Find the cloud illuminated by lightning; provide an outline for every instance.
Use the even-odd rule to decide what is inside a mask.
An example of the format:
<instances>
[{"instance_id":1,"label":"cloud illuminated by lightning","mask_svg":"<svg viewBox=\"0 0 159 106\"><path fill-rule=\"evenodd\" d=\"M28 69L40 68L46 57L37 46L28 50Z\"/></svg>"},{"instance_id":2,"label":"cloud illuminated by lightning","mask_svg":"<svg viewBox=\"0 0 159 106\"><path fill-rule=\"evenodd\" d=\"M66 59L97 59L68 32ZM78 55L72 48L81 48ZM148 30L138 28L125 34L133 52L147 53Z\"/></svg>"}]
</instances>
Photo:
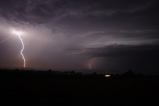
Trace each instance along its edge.
<instances>
[{"instance_id":1,"label":"cloud illuminated by lightning","mask_svg":"<svg viewBox=\"0 0 159 106\"><path fill-rule=\"evenodd\" d=\"M22 56L23 62L23 66L25 69L26 65L26 60L24 55L23 52L25 48L25 47L22 37L22 32L21 31L13 30L12 29L12 33L18 36L19 39L22 45L22 47L20 51L20 55Z\"/></svg>"}]
</instances>

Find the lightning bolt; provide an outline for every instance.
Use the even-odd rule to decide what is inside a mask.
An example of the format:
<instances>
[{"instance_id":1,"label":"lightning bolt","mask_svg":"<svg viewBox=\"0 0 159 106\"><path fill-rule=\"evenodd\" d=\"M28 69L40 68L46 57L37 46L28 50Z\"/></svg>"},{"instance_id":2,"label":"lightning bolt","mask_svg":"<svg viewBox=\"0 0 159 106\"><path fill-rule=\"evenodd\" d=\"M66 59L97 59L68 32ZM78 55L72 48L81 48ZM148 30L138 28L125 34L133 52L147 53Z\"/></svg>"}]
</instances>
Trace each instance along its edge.
<instances>
[{"instance_id":1,"label":"lightning bolt","mask_svg":"<svg viewBox=\"0 0 159 106\"><path fill-rule=\"evenodd\" d=\"M88 67L91 71L93 68L91 60L88 64Z\"/></svg>"},{"instance_id":2,"label":"lightning bolt","mask_svg":"<svg viewBox=\"0 0 159 106\"><path fill-rule=\"evenodd\" d=\"M26 60L24 55L23 52L25 48L25 46L21 35L19 34L17 34L20 41L22 45L22 49L20 51L20 55L22 56L23 62L23 66L25 69L26 65Z\"/></svg>"},{"instance_id":3,"label":"lightning bolt","mask_svg":"<svg viewBox=\"0 0 159 106\"><path fill-rule=\"evenodd\" d=\"M94 67L92 66L94 66L96 62L96 58L93 58L89 60L88 65L88 67L91 71Z\"/></svg>"}]
</instances>

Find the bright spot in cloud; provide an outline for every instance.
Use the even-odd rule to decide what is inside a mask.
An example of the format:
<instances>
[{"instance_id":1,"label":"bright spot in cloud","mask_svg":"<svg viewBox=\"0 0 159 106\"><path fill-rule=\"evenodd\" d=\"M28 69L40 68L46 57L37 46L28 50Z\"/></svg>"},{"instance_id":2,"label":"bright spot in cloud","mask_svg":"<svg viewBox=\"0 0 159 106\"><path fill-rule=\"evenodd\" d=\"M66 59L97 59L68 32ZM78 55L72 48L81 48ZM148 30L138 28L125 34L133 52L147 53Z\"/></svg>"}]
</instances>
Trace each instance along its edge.
<instances>
[{"instance_id":1,"label":"bright spot in cloud","mask_svg":"<svg viewBox=\"0 0 159 106\"><path fill-rule=\"evenodd\" d=\"M20 36L24 35L24 32L20 30L12 29L11 28L11 33L15 35L20 35Z\"/></svg>"}]
</instances>

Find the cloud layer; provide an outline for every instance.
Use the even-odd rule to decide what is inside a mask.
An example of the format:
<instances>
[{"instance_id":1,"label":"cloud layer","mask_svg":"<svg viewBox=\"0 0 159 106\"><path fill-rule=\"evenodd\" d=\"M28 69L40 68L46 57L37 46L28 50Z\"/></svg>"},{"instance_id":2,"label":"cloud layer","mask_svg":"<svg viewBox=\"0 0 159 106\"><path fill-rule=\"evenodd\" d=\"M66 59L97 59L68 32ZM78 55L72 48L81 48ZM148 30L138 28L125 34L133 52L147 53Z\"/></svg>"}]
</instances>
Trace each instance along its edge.
<instances>
[{"instance_id":1,"label":"cloud layer","mask_svg":"<svg viewBox=\"0 0 159 106\"><path fill-rule=\"evenodd\" d=\"M20 46L17 39L7 32L10 27L19 28L27 32L27 36L24 36L25 43L26 45L25 54L28 60L27 61L29 67L36 68L44 69L48 68L61 69L76 69L81 70L86 69L90 69L90 64L93 63L93 70L103 70L105 71L116 70L116 72L123 72L120 70L127 70L130 68L137 70L157 70L158 49L159 35L158 27L159 29L158 1L156 0L121 0L119 1L113 0L47 0L0 0L0 48L2 52L0 53L0 57L3 57L0 63L0 67L19 67L21 63L18 53ZM151 60L156 59L153 61Z\"/></svg>"}]
</instances>

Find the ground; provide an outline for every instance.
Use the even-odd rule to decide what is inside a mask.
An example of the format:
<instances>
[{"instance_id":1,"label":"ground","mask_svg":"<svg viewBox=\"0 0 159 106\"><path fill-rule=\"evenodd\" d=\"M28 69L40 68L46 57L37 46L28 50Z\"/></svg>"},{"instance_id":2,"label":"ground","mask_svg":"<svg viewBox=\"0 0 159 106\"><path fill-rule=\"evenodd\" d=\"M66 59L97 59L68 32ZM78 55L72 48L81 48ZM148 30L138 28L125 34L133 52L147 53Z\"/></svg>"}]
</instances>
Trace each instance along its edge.
<instances>
[{"instance_id":1,"label":"ground","mask_svg":"<svg viewBox=\"0 0 159 106\"><path fill-rule=\"evenodd\" d=\"M26 104L31 105L51 105L49 104L56 105L72 105L77 106L88 105L86 106L99 105L97 106L104 105L108 106L111 105L136 105L139 103L143 104L152 103L157 103L157 99L159 86L159 79L156 77L118 77L106 78L101 75L92 74L88 75L85 75L73 73L69 73L47 72L35 72L29 71L31 72L15 71L0 71L0 92L1 100L0 104L18 104L22 105Z\"/></svg>"}]
</instances>

